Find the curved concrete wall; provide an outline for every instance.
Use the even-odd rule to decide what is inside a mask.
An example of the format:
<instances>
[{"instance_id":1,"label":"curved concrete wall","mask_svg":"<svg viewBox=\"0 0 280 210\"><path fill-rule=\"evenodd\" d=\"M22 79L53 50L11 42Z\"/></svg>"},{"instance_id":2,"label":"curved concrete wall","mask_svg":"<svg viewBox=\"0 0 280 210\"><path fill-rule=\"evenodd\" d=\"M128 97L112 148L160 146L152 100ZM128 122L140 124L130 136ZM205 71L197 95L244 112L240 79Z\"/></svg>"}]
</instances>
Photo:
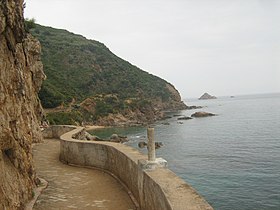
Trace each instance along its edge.
<instances>
[{"instance_id":1,"label":"curved concrete wall","mask_svg":"<svg viewBox=\"0 0 280 210\"><path fill-rule=\"evenodd\" d=\"M51 138L57 138L59 139L61 135L77 128L76 126L66 125L54 125L56 126L51 126L46 128L42 131L43 137L44 138L48 139Z\"/></svg>"},{"instance_id":2,"label":"curved concrete wall","mask_svg":"<svg viewBox=\"0 0 280 210\"><path fill-rule=\"evenodd\" d=\"M107 142L85 141L73 139L72 137L85 129L78 127L76 129L64 134L60 137L60 160L66 163L84 166L97 167L109 171L119 178L127 187L132 193L142 210L185 210L190 209L194 210L203 209L213 209L196 191L171 171L165 168L159 168L152 170L143 170L138 163L142 160L146 160L146 157L137 150L122 144Z\"/></svg>"}]
</instances>

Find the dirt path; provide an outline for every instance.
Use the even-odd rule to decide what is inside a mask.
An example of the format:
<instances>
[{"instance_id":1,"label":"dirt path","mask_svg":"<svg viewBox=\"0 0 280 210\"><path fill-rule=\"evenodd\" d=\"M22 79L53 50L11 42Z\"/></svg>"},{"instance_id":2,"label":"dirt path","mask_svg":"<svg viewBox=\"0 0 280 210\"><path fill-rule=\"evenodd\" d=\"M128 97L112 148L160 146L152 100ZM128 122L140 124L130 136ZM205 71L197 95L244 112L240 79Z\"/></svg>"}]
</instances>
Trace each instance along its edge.
<instances>
[{"instance_id":1,"label":"dirt path","mask_svg":"<svg viewBox=\"0 0 280 210\"><path fill-rule=\"evenodd\" d=\"M59 209L57 210L69 209L114 210L129 210L136 209L129 196L120 183L115 180L114 178L107 174L98 170L82 168L65 165L59 161L59 141L54 139L50 140L44 140L44 143L35 145L33 151L36 171L39 176L48 181L48 186L39 197L35 204L33 209L38 210L46 210Z\"/></svg>"}]
</instances>

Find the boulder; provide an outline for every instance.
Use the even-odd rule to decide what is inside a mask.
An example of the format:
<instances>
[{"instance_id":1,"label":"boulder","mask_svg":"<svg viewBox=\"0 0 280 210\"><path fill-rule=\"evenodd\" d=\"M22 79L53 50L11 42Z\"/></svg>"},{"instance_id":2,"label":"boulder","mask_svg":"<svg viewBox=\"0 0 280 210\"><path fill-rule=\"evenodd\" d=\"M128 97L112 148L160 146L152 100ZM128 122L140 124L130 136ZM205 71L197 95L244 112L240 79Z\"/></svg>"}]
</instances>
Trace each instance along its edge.
<instances>
[{"instance_id":1,"label":"boulder","mask_svg":"<svg viewBox=\"0 0 280 210\"><path fill-rule=\"evenodd\" d=\"M123 143L128 141L128 138L125 136L120 136L117 134L112 134L110 138L110 142L112 142Z\"/></svg>"},{"instance_id":2,"label":"boulder","mask_svg":"<svg viewBox=\"0 0 280 210\"><path fill-rule=\"evenodd\" d=\"M142 141L138 143L138 147L141 148L143 148L147 146L147 143L143 141Z\"/></svg>"},{"instance_id":3,"label":"boulder","mask_svg":"<svg viewBox=\"0 0 280 210\"><path fill-rule=\"evenodd\" d=\"M193 117L197 117L195 118L202 117L207 117L212 116L216 116L216 114L205 112L195 112L195 113L190 116Z\"/></svg>"},{"instance_id":4,"label":"boulder","mask_svg":"<svg viewBox=\"0 0 280 210\"><path fill-rule=\"evenodd\" d=\"M103 140L98 137L94 135L89 134L91 133L85 132L85 139L89 141L99 141Z\"/></svg>"}]
</instances>

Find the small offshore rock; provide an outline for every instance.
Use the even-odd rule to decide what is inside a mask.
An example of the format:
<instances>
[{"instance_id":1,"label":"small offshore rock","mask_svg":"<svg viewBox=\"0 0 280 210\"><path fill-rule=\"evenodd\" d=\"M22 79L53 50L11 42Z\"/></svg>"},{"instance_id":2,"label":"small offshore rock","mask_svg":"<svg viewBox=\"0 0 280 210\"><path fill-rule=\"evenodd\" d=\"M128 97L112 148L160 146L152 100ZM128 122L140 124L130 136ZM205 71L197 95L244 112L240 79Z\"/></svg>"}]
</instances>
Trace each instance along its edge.
<instances>
[{"instance_id":1,"label":"small offshore rock","mask_svg":"<svg viewBox=\"0 0 280 210\"><path fill-rule=\"evenodd\" d=\"M216 116L216 114L205 112L196 112L190 116L193 117L198 117L196 118L200 117L203 117Z\"/></svg>"},{"instance_id":2,"label":"small offshore rock","mask_svg":"<svg viewBox=\"0 0 280 210\"><path fill-rule=\"evenodd\" d=\"M163 120L173 118L170 116L165 116L161 118Z\"/></svg>"},{"instance_id":3,"label":"small offshore rock","mask_svg":"<svg viewBox=\"0 0 280 210\"><path fill-rule=\"evenodd\" d=\"M204 108L201 106L187 106L187 110L198 109Z\"/></svg>"},{"instance_id":4,"label":"small offshore rock","mask_svg":"<svg viewBox=\"0 0 280 210\"><path fill-rule=\"evenodd\" d=\"M161 142L155 142L155 149L158 149L162 147L163 145L163 143Z\"/></svg>"},{"instance_id":5,"label":"small offshore rock","mask_svg":"<svg viewBox=\"0 0 280 210\"><path fill-rule=\"evenodd\" d=\"M165 122L161 124L165 125L169 125L171 124L167 122Z\"/></svg>"},{"instance_id":6,"label":"small offshore rock","mask_svg":"<svg viewBox=\"0 0 280 210\"><path fill-rule=\"evenodd\" d=\"M179 117L183 115L180 114L174 114L173 117Z\"/></svg>"},{"instance_id":7,"label":"small offshore rock","mask_svg":"<svg viewBox=\"0 0 280 210\"><path fill-rule=\"evenodd\" d=\"M194 118L190 117L184 116L185 117L180 117L176 119L178 120L189 120Z\"/></svg>"},{"instance_id":8,"label":"small offshore rock","mask_svg":"<svg viewBox=\"0 0 280 210\"><path fill-rule=\"evenodd\" d=\"M147 147L147 143L143 141L142 141L138 143L138 147L141 148ZM155 142L155 149L158 149L162 147L163 145L163 143L161 142Z\"/></svg>"},{"instance_id":9,"label":"small offshore rock","mask_svg":"<svg viewBox=\"0 0 280 210\"><path fill-rule=\"evenodd\" d=\"M142 141L138 143L138 147L141 148L143 148L147 146L147 143L143 141Z\"/></svg>"}]
</instances>

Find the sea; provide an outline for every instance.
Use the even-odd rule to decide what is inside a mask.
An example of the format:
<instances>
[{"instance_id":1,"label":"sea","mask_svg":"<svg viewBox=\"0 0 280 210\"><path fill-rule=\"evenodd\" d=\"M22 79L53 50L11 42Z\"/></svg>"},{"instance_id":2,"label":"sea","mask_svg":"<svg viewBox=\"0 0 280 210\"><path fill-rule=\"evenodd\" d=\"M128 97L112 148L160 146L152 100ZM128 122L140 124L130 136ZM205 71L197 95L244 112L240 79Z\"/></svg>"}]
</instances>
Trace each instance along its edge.
<instances>
[{"instance_id":1,"label":"sea","mask_svg":"<svg viewBox=\"0 0 280 210\"><path fill-rule=\"evenodd\" d=\"M170 117L163 121L160 121L152 125L155 129L155 137L156 141L162 142L163 146L155 152L158 157L162 157L168 161L168 167L200 193L214 209L221 210L280 210L280 93L266 94L218 97L218 99L206 100L189 99L184 102L188 105L198 105L204 107L196 110L185 110L177 112L171 112L165 113ZM139 149L142 153L147 153L146 148L141 149L137 146L140 141L145 141L146 137L146 127L130 127L128 128L109 128L93 131L94 134L103 138L108 138L111 134L115 133L128 136L129 140L126 144ZM178 115L188 116L197 111L204 111L216 114L216 116L201 118L196 118L189 120L178 120Z\"/></svg>"}]
</instances>

